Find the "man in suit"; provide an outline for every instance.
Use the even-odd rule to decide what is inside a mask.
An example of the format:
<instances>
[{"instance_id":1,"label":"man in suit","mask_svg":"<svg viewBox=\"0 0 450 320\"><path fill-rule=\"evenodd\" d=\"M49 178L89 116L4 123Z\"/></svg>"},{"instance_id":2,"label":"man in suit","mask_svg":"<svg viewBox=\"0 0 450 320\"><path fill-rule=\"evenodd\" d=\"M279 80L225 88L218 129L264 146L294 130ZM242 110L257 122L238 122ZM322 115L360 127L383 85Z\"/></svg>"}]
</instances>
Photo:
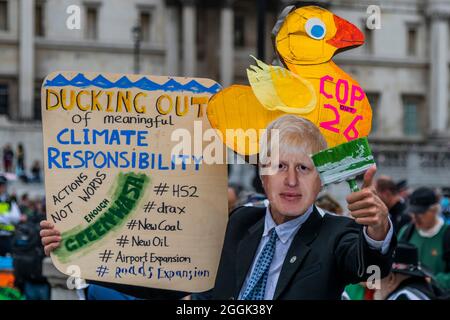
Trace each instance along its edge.
<instances>
[{"instance_id":1,"label":"man in suit","mask_svg":"<svg viewBox=\"0 0 450 320\"><path fill-rule=\"evenodd\" d=\"M270 203L267 208L244 207L236 209L231 216L227 228L213 294L214 299L264 300L279 299L339 299L347 284L364 281L373 274L373 267L378 268L381 278L389 274L396 242L386 206L377 195L371 183L377 168L372 167L365 174L362 190L347 196L348 208L354 219L327 214L315 207L314 203L321 188L320 178L309 156L326 148L326 143L318 128L308 120L291 115L287 115L279 118L270 124L261 140L259 166L263 186ZM278 135L279 156L277 160L274 151L267 148L272 145L273 130L277 130Z\"/></svg>"}]
</instances>

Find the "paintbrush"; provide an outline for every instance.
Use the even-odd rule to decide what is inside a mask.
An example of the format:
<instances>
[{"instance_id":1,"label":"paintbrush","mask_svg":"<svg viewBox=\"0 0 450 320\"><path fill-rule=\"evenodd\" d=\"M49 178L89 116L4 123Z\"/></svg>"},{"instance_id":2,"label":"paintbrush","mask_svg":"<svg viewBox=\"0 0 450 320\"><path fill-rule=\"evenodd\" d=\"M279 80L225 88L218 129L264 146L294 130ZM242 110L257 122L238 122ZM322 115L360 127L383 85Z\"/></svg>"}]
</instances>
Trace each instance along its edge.
<instances>
[{"instance_id":1,"label":"paintbrush","mask_svg":"<svg viewBox=\"0 0 450 320\"><path fill-rule=\"evenodd\" d=\"M343 181L347 181L352 192L355 192L359 190L358 186L355 180L356 176L363 173L375 163L373 156L366 137L362 137L319 152L311 156L313 162L320 176L323 186L333 183L338 183Z\"/></svg>"}]
</instances>

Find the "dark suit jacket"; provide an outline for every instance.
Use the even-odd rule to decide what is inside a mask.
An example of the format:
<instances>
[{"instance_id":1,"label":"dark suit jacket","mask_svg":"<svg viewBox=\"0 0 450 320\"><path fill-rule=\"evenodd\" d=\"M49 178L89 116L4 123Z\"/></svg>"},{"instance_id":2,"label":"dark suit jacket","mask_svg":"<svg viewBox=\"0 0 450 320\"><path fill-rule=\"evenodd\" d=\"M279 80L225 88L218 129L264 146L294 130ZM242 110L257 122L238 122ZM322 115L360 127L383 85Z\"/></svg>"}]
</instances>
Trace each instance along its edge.
<instances>
[{"instance_id":1,"label":"dark suit jacket","mask_svg":"<svg viewBox=\"0 0 450 320\"><path fill-rule=\"evenodd\" d=\"M349 218L326 214L322 217L315 207L308 219L301 227L295 236L285 258L275 291L273 299L340 299L342 291L347 284L364 281L374 273L366 273L368 265L376 265L380 266L381 278L389 274L392 263L392 256L397 243L394 235L388 251L384 256L379 251L370 249L363 235L363 227ZM237 209L231 216L227 228L213 294L213 299L237 299L244 281L254 259L264 228L264 219L266 208L242 207Z\"/></svg>"}]
</instances>

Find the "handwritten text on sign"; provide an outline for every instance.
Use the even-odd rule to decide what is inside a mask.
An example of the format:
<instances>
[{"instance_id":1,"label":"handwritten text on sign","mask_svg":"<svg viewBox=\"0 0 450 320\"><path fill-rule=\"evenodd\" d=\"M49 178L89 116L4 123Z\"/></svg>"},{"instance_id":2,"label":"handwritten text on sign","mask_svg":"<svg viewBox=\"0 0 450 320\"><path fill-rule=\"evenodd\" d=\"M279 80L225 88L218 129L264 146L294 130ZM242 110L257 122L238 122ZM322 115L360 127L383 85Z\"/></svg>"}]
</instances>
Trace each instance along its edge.
<instances>
[{"instance_id":1,"label":"handwritten text on sign","mask_svg":"<svg viewBox=\"0 0 450 320\"><path fill-rule=\"evenodd\" d=\"M205 126L209 126L205 118L205 108L210 96L220 89L219 84L207 79L197 79L108 74L62 72L49 75L44 81L42 89L42 104L44 136L46 186L48 218L62 234L61 246L52 254L53 262L60 271L66 272L71 265L80 266L81 278L182 291L198 292L210 289L213 285L220 254L227 219L226 184L226 167L222 165L206 165L199 154L171 154L175 143L170 140L173 129L182 128L192 131L196 120L204 121Z\"/></svg>"}]
</instances>

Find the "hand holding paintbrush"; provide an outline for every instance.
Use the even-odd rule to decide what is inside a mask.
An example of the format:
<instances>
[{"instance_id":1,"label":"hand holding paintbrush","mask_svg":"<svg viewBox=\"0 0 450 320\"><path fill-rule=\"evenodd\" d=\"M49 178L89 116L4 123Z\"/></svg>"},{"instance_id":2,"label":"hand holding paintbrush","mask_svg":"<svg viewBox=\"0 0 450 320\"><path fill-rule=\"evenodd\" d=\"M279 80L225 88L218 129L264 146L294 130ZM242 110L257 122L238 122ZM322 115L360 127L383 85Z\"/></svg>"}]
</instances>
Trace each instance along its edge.
<instances>
[{"instance_id":1,"label":"hand holding paintbrush","mask_svg":"<svg viewBox=\"0 0 450 320\"><path fill-rule=\"evenodd\" d=\"M365 172L363 185L360 191L353 192L346 197L346 199L350 213L357 223L368 226L367 233L370 238L379 241L384 240L389 230L388 211L387 207L378 196L373 186L373 181L376 170L376 166L374 165Z\"/></svg>"},{"instance_id":2,"label":"hand holding paintbrush","mask_svg":"<svg viewBox=\"0 0 450 320\"><path fill-rule=\"evenodd\" d=\"M367 226L367 234L374 240L384 240L389 230L388 209L378 196L372 184L376 170L375 163L368 143L367 138L360 138L322 151L312 156L312 159L316 168L320 175L323 186L333 183L337 183L343 181L347 181L351 189L352 193L346 197L350 213L355 219L357 223ZM364 173L364 182L360 191L355 180L355 176Z\"/></svg>"}]
</instances>

